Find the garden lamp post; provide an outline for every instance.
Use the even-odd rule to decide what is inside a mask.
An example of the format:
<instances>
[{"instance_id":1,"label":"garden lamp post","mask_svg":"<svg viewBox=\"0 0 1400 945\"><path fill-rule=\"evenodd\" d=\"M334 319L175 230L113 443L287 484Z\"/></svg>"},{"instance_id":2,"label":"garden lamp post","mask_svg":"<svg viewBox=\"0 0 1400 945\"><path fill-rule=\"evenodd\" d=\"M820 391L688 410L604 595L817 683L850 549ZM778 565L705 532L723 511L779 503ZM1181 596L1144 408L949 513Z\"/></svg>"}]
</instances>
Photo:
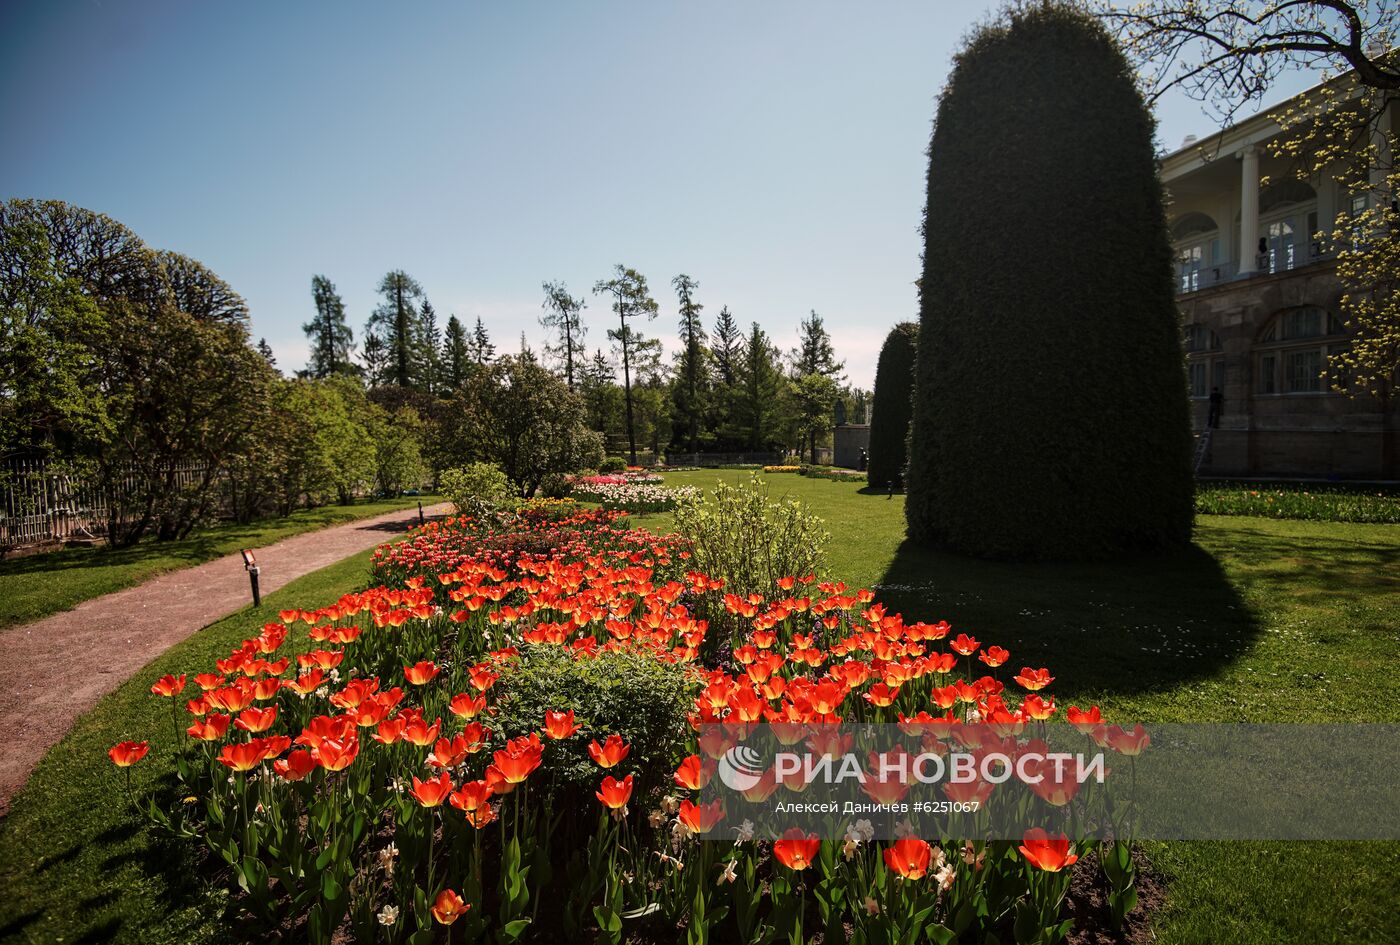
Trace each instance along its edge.
<instances>
[{"instance_id":1,"label":"garden lamp post","mask_svg":"<svg viewBox=\"0 0 1400 945\"><path fill-rule=\"evenodd\" d=\"M252 550L243 549L242 553L245 569L249 575L254 607L261 607L261 602L259 580L259 568L256 563Z\"/></svg>"}]
</instances>

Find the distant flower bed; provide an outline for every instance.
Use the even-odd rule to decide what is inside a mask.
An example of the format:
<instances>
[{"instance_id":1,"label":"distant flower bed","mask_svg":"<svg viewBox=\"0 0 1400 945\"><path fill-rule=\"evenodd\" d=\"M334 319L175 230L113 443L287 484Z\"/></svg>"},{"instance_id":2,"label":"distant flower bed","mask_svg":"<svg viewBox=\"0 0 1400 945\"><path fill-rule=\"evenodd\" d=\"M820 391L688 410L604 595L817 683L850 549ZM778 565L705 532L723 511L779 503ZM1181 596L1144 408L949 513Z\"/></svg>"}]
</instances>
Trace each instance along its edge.
<instances>
[{"instance_id":1,"label":"distant flower bed","mask_svg":"<svg viewBox=\"0 0 1400 945\"><path fill-rule=\"evenodd\" d=\"M1325 487L1304 489L1296 487L1250 488L1238 485L1204 485L1197 490L1196 511L1201 514L1255 516L1282 519L1379 524L1400 524L1400 496L1378 491L1355 491Z\"/></svg>"},{"instance_id":2,"label":"distant flower bed","mask_svg":"<svg viewBox=\"0 0 1400 945\"><path fill-rule=\"evenodd\" d=\"M763 467L763 472L768 473L799 473L802 467L795 465L769 465Z\"/></svg>"},{"instance_id":3,"label":"distant flower bed","mask_svg":"<svg viewBox=\"0 0 1400 945\"><path fill-rule=\"evenodd\" d=\"M599 475L583 477L577 477L571 480L575 486L600 485L647 484L660 484L663 480L662 475L642 470L628 470L620 473L607 473Z\"/></svg>"},{"instance_id":4,"label":"distant flower bed","mask_svg":"<svg viewBox=\"0 0 1400 945\"><path fill-rule=\"evenodd\" d=\"M604 509L638 513L668 511L674 508L679 501L698 495L698 490L691 486L666 488L649 481L598 481L616 478L599 476L579 480L574 484L572 495L579 500L599 503ZM647 477L659 482L661 477Z\"/></svg>"},{"instance_id":5,"label":"distant flower bed","mask_svg":"<svg viewBox=\"0 0 1400 945\"><path fill-rule=\"evenodd\" d=\"M811 478L843 482L866 481L866 473L860 471L836 468L805 465L799 468L800 475Z\"/></svg>"}]
</instances>

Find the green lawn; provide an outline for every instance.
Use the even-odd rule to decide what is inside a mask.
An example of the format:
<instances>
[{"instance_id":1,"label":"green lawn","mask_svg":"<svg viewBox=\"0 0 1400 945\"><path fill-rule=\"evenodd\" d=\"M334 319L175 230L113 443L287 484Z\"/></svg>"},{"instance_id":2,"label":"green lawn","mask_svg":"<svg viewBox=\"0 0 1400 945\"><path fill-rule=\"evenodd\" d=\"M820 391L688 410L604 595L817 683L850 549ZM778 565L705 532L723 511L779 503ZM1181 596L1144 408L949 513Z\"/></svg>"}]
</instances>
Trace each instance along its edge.
<instances>
[{"instance_id":1,"label":"green lawn","mask_svg":"<svg viewBox=\"0 0 1400 945\"><path fill-rule=\"evenodd\" d=\"M262 547L293 535L415 506L421 497L401 497L392 499L360 502L349 506L329 506L296 512L285 518L266 519L246 525L223 524L203 529L183 540L164 542L146 541L125 549L76 548L0 560L0 629L32 621L72 608L81 602L140 583L156 574L192 566L247 548Z\"/></svg>"},{"instance_id":2,"label":"green lawn","mask_svg":"<svg viewBox=\"0 0 1400 945\"><path fill-rule=\"evenodd\" d=\"M1339 721L1400 722L1391 682L1400 652L1400 526L1331 524L1215 516L1201 518L1193 548L1167 557L1104 564L1022 565L977 562L903 545L902 497L862 494L859 486L778 474L765 477L775 494L791 492L813 503L833 532L829 572L851 583L877 586L882 600L912 617L938 617L1012 652L1013 662L1051 667L1060 704L1097 702L1118 721ZM120 802L119 782L103 752L121 738L153 739L153 755L134 769L138 782L170 776L168 706L146 692L157 675L205 665L251 633L278 607L321 605L364 582L368 552L303 578L267 599L261 614L243 610L174 648L105 700L42 762L0 831L0 941L212 942L237 936L220 919L225 893L193 881L187 846L155 838ZM1400 936L1400 844L1318 843L1151 843L1146 848L1154 868L1169 881L1168 902L1154 923L1158 942L1220 945L1270 943L1394 943ZM671 473L668 483L706 486L747 472ZM638 524L665 532L670 516L637 516Z\"/></svg>"},{"instance_id":3,"label":"green lawn","mask_svg":"<svg viewBox=\"0 0 1400 945\"><path fill-rule=\"evenodd\" d=\"M199 943L237 940L237 933L222 921L225 892L192 878L191 844L162 836L126 804L121 778L104 754L111 745L125 739L152 741L151 754L131 771L137 792L157 781L173 781L172 732L169 702L149 695L150 684L162 675L209 666L285 608L316 608L367 582L371 549L305 576L265 598L261 609L246 608L208 627L154 661L80 720L71 733L42 760L0 827L0 941L18 943L60 942Z\"/></svg>"}]
</instances>

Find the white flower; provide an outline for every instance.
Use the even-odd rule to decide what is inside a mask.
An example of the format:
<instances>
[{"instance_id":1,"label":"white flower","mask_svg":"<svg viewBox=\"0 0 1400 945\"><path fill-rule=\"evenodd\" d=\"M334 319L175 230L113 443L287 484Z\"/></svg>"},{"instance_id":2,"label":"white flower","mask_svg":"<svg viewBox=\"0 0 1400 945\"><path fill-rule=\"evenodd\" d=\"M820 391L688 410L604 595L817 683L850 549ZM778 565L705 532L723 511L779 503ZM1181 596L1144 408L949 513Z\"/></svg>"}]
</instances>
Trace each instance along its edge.
<instances>
[{"instance_id":1,"label":"white flower","mask_svg":"<svg viewBox=\"0 0 1400 945\"><path fill-rule=\"evenodd\" d=\"M754 835L755 828L751 820L746 819L736 828L736 845L752 840Z\"/></svg>"},{"instance_id":2,"label":"white flower","mask_svg":"<svg viewBox=\"0 0 1400 945\"><path fill-rule=\"evenodd\" d=\"M377 914L377 918L380 924L386 926L393 926L397 921L399 912L398 908L392 905L387 905Z\"/></svg>"},{"instance_id":3,"label":"white flower","mask_svg":"<svg viewBox=\"0 0 1400 945\"><path fill-rule=\"evenodd\" d=\"M726 864L724 869L717 880L717 885L725 883L733 883L736 879L736 874L735 872L737 861L731 859Z\"/></svg>"},{"instance_id":4,"label":"white flower","mask_svg":"<svg viewBox=\"0 0 1400 945\"><path fill-rule=\"evenodd\" d=\"M934 878L942 890L948 890L951 886L955 878L955 869L952 863L945 863L937 872Z\"/></svg>"},{"instance_id":5,"label":"white flower","mask_svg":"<svg viewBox=\"0 0 1400 945\"><path fill-rule=\"evenodd\" d=\"M857 820L853 828L863 841L869 843L874 837L875 832L871 821L868 819Z\"/></svg>"}]
</instances>

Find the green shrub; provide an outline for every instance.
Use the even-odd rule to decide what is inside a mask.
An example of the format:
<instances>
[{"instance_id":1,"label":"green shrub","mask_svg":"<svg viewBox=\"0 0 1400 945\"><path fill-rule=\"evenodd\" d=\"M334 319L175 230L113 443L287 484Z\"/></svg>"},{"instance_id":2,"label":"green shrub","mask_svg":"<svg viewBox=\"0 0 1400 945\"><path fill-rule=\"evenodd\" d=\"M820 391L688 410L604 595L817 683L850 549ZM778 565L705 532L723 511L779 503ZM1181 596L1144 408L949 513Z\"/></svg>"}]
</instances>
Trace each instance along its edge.
<instances>
[{"instance_id":1,"label":"green shrub","mask_svg":"<svg viewBox=\"0 0 1400 945\"><path fill-rule=\"evenodd\" d=\"M627 463L625 459L621 457L608 456L599 464L598 471L603 474L622 472L627 468Z\"/></svg>"},{"instance_id":2,"label":"green shrub","mask_svg":"<svg viewBox=\"0 0 1400 945\"><path fill-rule=\"evenodd\" d=\"M868 479L867 473L838 467L830 467L803 465L796 470L802 476L822 480L844 482L862 482Z\"/></svg>"},{"instance_id":3,"label":"green shrub","mask_svg":"<svg viewBox=\"0 0 1400 945\"><path fill-rule=\"evenodd\" d=\"M892 482L896 487L902 487L907 459L907 442L911 415L918 325L912 322L904 322L895 326L884 341L878 360L872 404L867 470L870 483L883 487Z\"/></svg>"},{"instance_id":4,"label":"green shrub","mask_svg":"<svg viewBox=\"0 0 1400 945\"><path fill-rule=\"evenodd\" d=\"M618 733L631 748L627 757L610 775L635 774L634 805L651 790L669 785L671 773L682 758L688 726L686 720L699 679L690 666L662 663L650 654L605 651L592 658L575 658L572 652L558 645L523 645L520 659L507 666L498 682L500 711L490 724L510 738L542 729L546 710L574 710L583 731L568 739L550 744L546 754L551 779L574 801L596 808L593 794L605 774L591 759L586 748L593 739L603 742L609 734Z\"/></svg>"},{"instance_id":5,"label":"green shrub","mask_svg":"<svg viewBox=\"0 0 1400 945\"><path fill-rule=\"evenodd\" d=\"M1128 62L1110 35L1089 13L1067 3L1016 7L1002 22L977 31L957 58L940 101L929 153L916 385L906 485L908 534L916 541L979 556L1034 559L1101 557L1189 542L1193 511L1192 450L1179 321L1172 278L1172 254L1153 144L1154 124ZM1041 239L1052 232L1092 234L1092 241ZM988 194L1015 194L988 212Z\"/></svg>"},{"instance_id":6,"label":"green shrub","mask_svg":"<svg viewBox=\"0 0 1400 945\"><path fill-rule=\"evenodd\" d=\"M542 479L539 491L543 497L557 499L567 497L572 490L572 483L567 475L560 473L549 473Z\"/></svg>"},{"instance_id":7,"label":"green shrub","mask_svg":"<svg viewBox=\"0 0 1400 945\"><path fill-rule=\"evenodd\" d=\"M719 483L708 501L701 494L682 499L674 512L675 529L693 544L689 568L725 580L727 590L740 594L760 593L770 597L779 594L778 580L788 576L798 577L821 572L830 536L821 518L796 497L786 496L775 502L769 499L769 487L758 472L739 485Z\"/></svg>"},{"instance_id":8,"label":"green shrub","mask_svg":"<svg viewBox=\"0 0 1400 945\"><path fill-rule=\"evenodd\" d=\"M440 492L456 506L459 513L482 517L495 514L513 502L514 491L509 480L499 467L491 463L477 462L463 467L445 470L440 477Z\"/></svg>"}]
</instances>

